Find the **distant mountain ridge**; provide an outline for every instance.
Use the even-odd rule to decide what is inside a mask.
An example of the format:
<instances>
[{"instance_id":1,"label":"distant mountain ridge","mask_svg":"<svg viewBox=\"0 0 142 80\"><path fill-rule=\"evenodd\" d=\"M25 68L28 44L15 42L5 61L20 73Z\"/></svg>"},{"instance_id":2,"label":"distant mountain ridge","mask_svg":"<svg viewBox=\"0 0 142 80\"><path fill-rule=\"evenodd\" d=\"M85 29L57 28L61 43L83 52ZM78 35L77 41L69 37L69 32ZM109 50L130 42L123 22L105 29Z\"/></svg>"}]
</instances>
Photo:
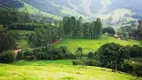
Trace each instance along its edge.
<instances>
[{"instance_id":1,"label":"distant mountain ridge","mask_svg":"<svg viewBox=\"0 0 142 80\"><path fill-rule=\"evenodd\" d=\"M100 17L106 19L112 16L114 17L117 16L117 20L120 17L125 17L126 14L130 16L130 17L135 14L142 14L142 0L4 0L0 0L0 7L7 6L7 7L18 8L23 7L24 4L22 2L26 3L41 11L47 12L54 15L61 16L82 16L86 18L93 18ZM116 12L120 12L120 14L122 10L123 11L121 15L117 14L116 13Z\"/></svg>"},{"instance_id":2,"label":"distant mountain ridge","mask_svg":"<svg viewBox=\"0 0 142 80\"><path fill-rule=\"evenodd\" d=\"M25 5L18 0L0 0L0 7L2 7L6 8L4 7L9 8L19 8L24 6Z\"/></svg>"}]
</instances>

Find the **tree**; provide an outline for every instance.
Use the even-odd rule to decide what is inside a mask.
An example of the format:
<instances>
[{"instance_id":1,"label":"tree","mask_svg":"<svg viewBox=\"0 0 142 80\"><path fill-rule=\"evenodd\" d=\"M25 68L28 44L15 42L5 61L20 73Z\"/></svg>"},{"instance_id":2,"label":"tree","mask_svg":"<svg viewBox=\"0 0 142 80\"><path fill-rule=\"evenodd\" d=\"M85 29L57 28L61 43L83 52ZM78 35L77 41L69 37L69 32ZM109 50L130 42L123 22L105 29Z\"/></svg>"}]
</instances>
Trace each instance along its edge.
<instances>
[{"instance_id":1,"label":"tree","mask_svg":"<svg viewBox=\"0 0 142 80\"><path fill-rule=\"evenodd\" d=\"M103 29L103 34L107 33L112 36L116 33L115 32L114 28L110 27L107 27Z\"/></svg>"},{"instance_id":2,"label":"tree","mask_svg":"<svg viewBox=\"0 0 142 80\"><path fill-rule=\"evenodd\" d=\"M64 17L63 20L64 32L65 34L70 35L71 35L71 29L72 31L71 26L71 22L70 24L71 20L69 17Z\"/></svg>"},{"instance_id":3,"label":"tree","mask_svg":"<svg viewBox=\"0 0 142 80\"><path fill-rule=\"evenodd\" d=\"M124 47L119 45L120 44L112 43L108 43L102 46L98 49L97 54L99 56L98 59L100 61L100 65L104 67L109 67L115 69L116 72L118 70L116 69L120 69L123 67L121 67L124 63L124 59L125 59L129 58L129 54L128 50Z\"/></svg>"},{"instance_id":4,"label":"tree","mask_svg":"<svg viewBox=\"0 0 142 80\"><path fill-rule=\"evenodd\" d=\"M95 39L97 39L101 37L102 33L102 23L100 18L98 18L95 23L95 32L94 30L96 37Z\"/></svg>"},{"instance_id":5,"label":"tree","mask_svg":"<svg viewBox=\"0 0 142 80\"><path fill-rule=\"evenodd\" d=\"M139 26L138 24L138 31L137 29L138 33L137 31L138 35L138 38L141 39L142 39L142 20L139 20L138 22Z\"/></svg>"},{"instance_id":6,"label":"tree","mask_svg":"<svg viewBox=\"0 0 142 80\"><path fill-rule=\"evenodd\" d=\"M11 36L12 35L5 31L1 32L0 33L0 53L4 51L6 51L10 49L15 49L17 45L15 39Z\"/></svg>"},{"instance_id":7,"label":"tree","mask_svg":"<svg viewBox=\"0 0 142 80\"><path fill-rule=\"evenodd\" d=\"M120 27L120 30L119 28L117 33L121 38L122 39L128 40L130 36L129 37L128 27Z\"/></svg>"},{"instance_id":8,"label":"tree","mask_svg":"<svg viewBox=\"0 0 142 80\"><path fill-rule=\"evenodd\" d=\"M75 16L74 18L72 15L71 20L70 26L71 24L70 28L71 26L71 36L73 37L77 37L77 28Z\"/></svg>"},{"instance_id":9,"label":"tree","mask_svg":"<svg viewBox=\"0 0 142 80\"><path fill-rule=\"evenodd\" d=\"M80 47L76 50L75 54L76 52L77 61L78 59L81 63L82 67L83 68L86 62L86 58L84 57L82 48Z\"/></svg>"}]
</instances>

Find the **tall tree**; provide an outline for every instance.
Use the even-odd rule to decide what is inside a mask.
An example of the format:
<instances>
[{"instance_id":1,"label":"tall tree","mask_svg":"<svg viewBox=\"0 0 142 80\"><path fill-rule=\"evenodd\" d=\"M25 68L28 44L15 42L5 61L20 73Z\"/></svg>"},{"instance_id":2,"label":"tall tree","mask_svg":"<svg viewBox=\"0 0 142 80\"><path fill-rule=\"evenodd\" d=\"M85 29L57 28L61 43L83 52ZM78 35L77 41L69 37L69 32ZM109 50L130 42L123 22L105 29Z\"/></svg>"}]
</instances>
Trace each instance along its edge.
<instances>
[{"instance_id":1,"label":"tall tree","mask_svg":"<svg viewBox=\"0 0 142 80\"><path fill-rule=\"evenodd\" d=\"M102 34L102 23L100 18L98 18L95 23L95 29L96 39L100 38Z\"/></svg>"},{"instance_id":2,"label":"tall tree","mask_svg":"<svg viewBox=\"0 0 142 80\"><path fill-rule=\"evenodd\" d=\"M72 15L71 20L70 26L71 24L70 28L71 26L71 36L73 37L77 37L77 28L75 16L74 18Z\"/></svg>"},{"instance_id":3,"label":"tall tree","mask_svg":"<svg viewBox=\"0 0 142 80\"><path fill-rule=\"evenodd\" d=\"M138 35L139 39L142 39L142 20L139 20L138 23Z\"/></svg>"}]
</instances>

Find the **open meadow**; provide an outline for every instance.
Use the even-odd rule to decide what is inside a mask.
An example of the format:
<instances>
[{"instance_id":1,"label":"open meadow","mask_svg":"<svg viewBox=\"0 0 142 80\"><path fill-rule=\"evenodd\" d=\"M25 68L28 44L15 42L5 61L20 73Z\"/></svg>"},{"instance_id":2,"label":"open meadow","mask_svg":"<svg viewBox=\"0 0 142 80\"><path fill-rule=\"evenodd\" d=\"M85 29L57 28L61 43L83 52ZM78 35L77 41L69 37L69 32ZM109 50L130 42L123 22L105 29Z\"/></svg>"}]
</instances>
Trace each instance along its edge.
<instances>
[{"instance_id":1,"label":"open meadow","mask_svg":"<svg viewBox=\"0 0 142 80\"><path fill-rule=\"evenodd\" d=\"M49 60L44 61L40 60L41 61L19 61L12 64L0 64L0 80L142 80L142 78L137 78L128 74L120 72L118 73L112 72L112 70L111 69L96 67L85 66L83 69L81 66L73 66L72 64L72 60L56 60L52 61L52 60L47 61Z\"/></svg>"},{"instance_id":2,"label":"open meadow","mask_svg":"<svg viewBox=\"0 0 142 80\"><path fill-rule=\"evenodd\" d=\"M73 54L79 46L80 47L83 49L83 53L87 54L89 52L94 52L101 46L107 43L111 43L112 42L125 46L130 45L130 46L135 45L140 45L140 42L135 40L129 40L131 39L127 40L119 40L112 37L110 37L103 35L100 39L96 40L92 39L82 39L68 38L67 37L62 40L62 41L55 46L59 47L62 46L66 46Z\"/></svg>"}]
</instances>

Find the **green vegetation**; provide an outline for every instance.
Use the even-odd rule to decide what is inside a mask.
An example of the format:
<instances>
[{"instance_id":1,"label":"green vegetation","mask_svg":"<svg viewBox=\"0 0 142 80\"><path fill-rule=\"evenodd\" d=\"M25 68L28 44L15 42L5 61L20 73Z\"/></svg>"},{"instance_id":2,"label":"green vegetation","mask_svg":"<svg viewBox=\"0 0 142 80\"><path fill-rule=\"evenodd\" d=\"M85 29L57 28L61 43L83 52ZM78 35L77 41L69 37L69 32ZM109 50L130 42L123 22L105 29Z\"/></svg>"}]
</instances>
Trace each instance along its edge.
<instances>
[{"instance_id":1,"label":"green vegetation","mask_svg":"<svg viewBox=\"0 0 142 80\"><path fill-rule=\"evenodd\" d=\"M118 43L118 44L126 46L127 45L132 45L130 46L135 45L140 45L140 43L138 41L129 39L130 40L119 40L112 37L110 37L103 35L100 39L96 40L90 39L81 39L69 38L65 38L59 43L54 46L58 47L63 46L67 46L67 47L73 54L78 47L82 47L83 51L83 53L87 54L89 52L94 52L102 45L106 43L115 42L113 43Z\"/></svg>"},{"instance_id":2,"label":"green vegetation","mask_svg":"<svg viewBox=\"0 0 142 80\"><path fill-rule=\"evenodd\" d=\"M107 80L105 79L110 80L142 80L142 78L137 79L137 78L128 74L122 73L115 73L111 71L111 69L102 68L98 67L92 67L86 66L85 68L81 68L81 66L72 66L72 60L57 60L53 61L54 60L50 61L19 61L12 64L0 64L0 80L20 80L24 79L29 80L41 80L45 79L52 80Z\"/></svg>"},{"instance_id":3,"label":"green vegetation","mask_svg":"<svg viewBox=\"0 0 142 80\"><path fill-rule=\"evenodd\" d=\"M12 51L8 51L6 52L0 53L0 63L10 63L14 62L14 56Z\"/></svg>"},{"instance_id":4,"label":"green vegetation","mask_svg":"<svg viewBox=\"0 0 142 80\"><path fill-rule=\"evenodd\" d=\"M1 31L0 34L0 53L4 51L11 50L11 49L15 49L16 47L16 41L15 40L10 33L3 31Z\"/></svg>"},{"instance_id":5,"label":"green vegetation","mask_svg":"<svg viewBox=\"0 0 142 80\"><path fill-rule=\"evenodd\" d=\"M97 39L101 37L102 35L102 23L100 18L97 18L95 21L91 22L84 22L83 24L82 19L82 17L80 17L77 21L76 18L72 16L73 17L64 17L63 20L63 26L65 35L70 35L71 37L78 38L93 39Z\"/></svg>"},{"instance_id":6,"label":"green vegetation","mask_svg":"<svg viewBox=\"0 0 142 80\"><path fill-rule=\"evenodd\" d=\"M73 80L84 79L86 80L91 79L99 79L103 80L108 78L109 79L116 79L114 80L125 78L122 80L128 80L133 79L131 80L139 79L133 76L127 75L120 72L121 71L126 72L132 75L138 76L142 76L142 72L141 59L142 55L141 40L131 40L134 39L141 39L142 31L142 22L140 19L138 22L138 27L134 27L134 25L121 27L117 32L117 36L114 36L115 32L113 28L109 27L103 30L103 26L100 17L91 22L83 22L82 17L77 20L74 16L68 17L64 17L63 20L55 20L44 15L40 15L32 14L35 11L29 10L32 13L30 15L27 8L23 8L28 12L19 12L18 10L8 9L4 9L3 7L0 11L0 52L0 63L9 63L14 62L14 58L16 63L10 64L0 64L0 76L2 76L2 79L35 79L51 79L56 80L61 79L69 79ZM45 8L51 11L56 12L55 6L51 6L51 8ZM87 67L89 66L97 66L110 68L112 69L101 68L95 67ZM71 65L71 60L63 61L59 59L74 59ZM23 0L28 2L32 5L39 3L33 3L29 0ZM41 60L57 60L55 61L39 61ZM110 35L102 35L102 33L107 33ZM122 74L116 73L111 72L117 72L117 70ZM43 5L39 5L41 10ZM80 65L83 67L77 66L72 66L75 65ZM28 60L22 62L19 60ZM75 69L79 71L74 73ZM122 40L116 39L120 37ZM18 65L21 69L17 69ZM14 50L19 48L21 50ZM13 50L15 51L7 51L9 50ZM32 77L31 74L35 74ZM114 68L115 70L110 71ZM86 68L85 65L88 65ZM51 25L54 24L55 26ZM96 71L92 70L95 69ZM15 72L11 71L14 70ZM113 75L115 74L118 76Z\"/></svg>"}]
</instances>

